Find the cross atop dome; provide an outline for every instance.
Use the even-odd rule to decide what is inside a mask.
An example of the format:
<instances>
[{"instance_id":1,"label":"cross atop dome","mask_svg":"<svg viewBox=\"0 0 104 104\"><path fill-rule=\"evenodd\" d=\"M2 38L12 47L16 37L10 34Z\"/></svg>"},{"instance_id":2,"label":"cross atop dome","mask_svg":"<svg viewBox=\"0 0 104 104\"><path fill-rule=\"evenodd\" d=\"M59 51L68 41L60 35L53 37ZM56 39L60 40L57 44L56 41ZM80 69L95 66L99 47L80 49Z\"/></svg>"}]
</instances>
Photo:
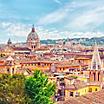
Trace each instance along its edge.
<instances>
[{"instance_id":1,"label":"cross atop dome","mask_svg":"<svg viewBox=\"0 0 104 104\"><path fill-rule=\"evenodd\" d=\"M35 32L34 23L32 26L32 32Z\"/></svg>"}]
</instances>

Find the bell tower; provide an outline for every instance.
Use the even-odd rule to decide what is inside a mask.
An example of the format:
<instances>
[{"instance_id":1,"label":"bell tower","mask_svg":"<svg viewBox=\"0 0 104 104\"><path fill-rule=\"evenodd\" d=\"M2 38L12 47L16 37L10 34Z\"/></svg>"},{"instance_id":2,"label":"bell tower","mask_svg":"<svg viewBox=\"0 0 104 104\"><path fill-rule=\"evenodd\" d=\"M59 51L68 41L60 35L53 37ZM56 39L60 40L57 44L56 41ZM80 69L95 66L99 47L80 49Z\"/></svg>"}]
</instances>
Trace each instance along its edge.
<instances>
[{"instance_id":1,"label":"bell tower","mask_svg":"<svg viewBox=\"0 0 104 104\"><path fill-rule=\"evenodd\" d=\"M90 67L89 76L89 81L92 82L102 82L103 80L103 70L100 56L98 49L97 44L95 44L93 54L91 63Z\"/></svg>"},{"instance_id":2,"label":"bell tower","mask_svg":"<svg viewBox=\"0 0 104 104\"><path fill-rule=\"evenodd\" d=\"M13 58L11 57L13 56L8 56L7 60L6 58L6 62L5 65L6 63L7 74L13 75L14 73L15 75L15 63Z\"/></svg>"},{"instance_id":3,"label":"bell tower","mask_svg":"<svg viewBox=\"0 0 104 104\"><path fill-rule=\"evenodd\" d=\"M7 42L7 44L9 47L12 43L10 37Z\"/></svg>"}]
</instances>

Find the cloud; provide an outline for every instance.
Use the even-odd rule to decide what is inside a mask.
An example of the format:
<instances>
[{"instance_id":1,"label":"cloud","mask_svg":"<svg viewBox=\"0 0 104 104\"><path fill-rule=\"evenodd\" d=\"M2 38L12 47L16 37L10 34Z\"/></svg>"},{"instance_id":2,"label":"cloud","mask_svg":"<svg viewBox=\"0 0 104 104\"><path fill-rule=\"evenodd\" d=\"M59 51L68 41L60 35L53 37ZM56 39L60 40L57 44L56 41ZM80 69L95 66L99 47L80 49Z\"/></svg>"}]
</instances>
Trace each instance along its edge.
<instances>
[{"instance_id":1,"label":"cloud","mask_svg":"<svg viewBox=\"0 0 104 104\"><path fill-rule=\"evenodd\" d=\"M37 29L36 29L38 34L40 38L40 39L44 40L42 39L57 39L62 38L62 36L61 36L59 31L57 30L53 30L51 31L47 29L45 29L42 27L37 27ZM65 37L63 37L63 38L64 38Z\"/></svg>"},{"instance_id":2,"label":"cloud","mask_svg":"<svg viewBox=\"0 0 104 104\"><path fill-rule=\"evenodd\" d=\"M1 22L1 24L0 28L4 30L7 34L7 35L11 36L15 36L20 37L27 36L28 31L29 33L30 27L31 26L20 23L16 23L6 22Z\"/></svg>"},{"instance_id":3,"label":"cloud","mask_svg":"<svg viewBox=\"0 0 104 104\"><path fill-rule=\"evenodd\" d=\"M104 36L104 33L102 32L78 32L64 31L59 31L55 29L51 31L52 30L45 29L42 27L37 27L37 32L41 39L57 39L70 38L88 38L99 37Z\"/></svg>"},{"instance_id":4,"label":"cloud","mask_svg":"<svg viewBox=\"0 0 104 104\"><path fill-rule=\"evenodd\" d=\"M68 15L69 11L73 11L72 10L75 6L76 5L73 1L72 3L69 2L64 5L59 7L61 8L57 9L56 10L49 13L42 17L38 20L37 25L47 25L55 23L62 22L62 20L64 20Z\"/></svg>"},{"instance_id":5,"label":"cloud","mask_svg":"<svg viewBox=\"0 0 104 104\"><path fill-rule=\"evenodd\" d=\"M60 5L61 4L63 3L59 0L53 0L54 2Z\"/></svg>"},{"instance_id":6,"label":"cloud","mask_svg":"<svg viewBox=\"0 0 104 104\"><path fill-rule=\"evenodd\" d=\"M51 12L48 14L40 18L38 22L37 23L38 25L45 26L50 26L50 25L54 26L67 30L74 31L72 32L77 31L84 31L82 32L87 31L85 32L90 31L94 31L94 29L101 30L100 27L104 22L104 18L103 20L104 14L104 7L103 5L104 1L94 0L96 1L90 0L88 0L84 1L80 0L76 1L75 0L68 2L61 6L59 7L61 8L54 10L56 11ZM62 25L63 24L65 25Z\"/></svg>"},{"instance_id":7,"label":"cloud","mask_svg":"<svg viewBox=\"0 0 104 104\"><path fill-rule=\"evenodd\" d=\"M68 11L66 10L68 9L64 10L60 9L58 10L53 12L49 14L44 17L40 18L38 22L37 21L37 25L45 25L55 23L61 21L63 19L65 18L63 17L66 17Z\"/></svg>"},{"instance_id":8,"label":"cloud","mask_svg":"<svg viewBox=\"0 0 104 104\"><path fill-rule=\"evenodd\" d=\"M93 29L97 27L95 26L98 26L104 23L104 18L103 20L104 14L103 10L104 12L104 7L98 7L95 9L91 9L91 10L86 12L82 14L76 18L72 19L74 20L68 24L67 27L70 27L74 29L76 27L78 27L78 30L84 30L89 31L87 30L95 31Z\"/></svg>"},{"instance_id":9,"label":"cloud","mask_svg":"<svg viewBox=\"0 0 104 104\"><path fill-rule=\"evenodd\" d=\"M77 2L73 1L71 2L72 1L65 3L65 4L60 6L60 8L56 9L56 10L49 13L42 17L38 20L37 25L47 25L55 23L62 22L64 21L64 23L66 19L71 17L72 11L76 10L77 11L76 9L78 9L82 7L88 7L89 6L91 2ZM61 2L58 0L53 0L56 2ZM74 16L73 14L73 18L76 18Z\"/></svg>"},{"instance_id":10,"label":"cloud","mask_svg":"<svg viewBox=\"0 0 104 104\"><path fill-rule=\"evenodd\" d=\"M25 39L22 40L26 39L27 35L30 33L31 29L31 25L30 24L28 25L20 23L15 22L17 23L15 23L9 22L0 22L1 25L0 26L1 30L5 32L4 33L5 36L14 37L20 38L20 37ZM45 29L42 27L36 27L36 31L40 38L41 39L56 39L61 38L61 35L60 35L58 30L53 30L51 31L47 29Z\"/></svg>"},{"instance_id":11,"label":"cloud","mask_svg":"<svg viewBox=\"0 0 104 104\"><path fill-rule=\"evenodd\" d=\"M66 34L68 38L87 38L100 37L104 36L104 33L102 32L67 32L66 30Z\"/></svg>"},{"instance_id":12,"label":"cloud","mask_svg":"<svg viewBox=\"0 0 104 104\"><path fill-rule=\"evenodd\" d=\"M52 28L54 29L50 29L50 30L41 26L37 26L39 27L36 27L36 31L39 36L41 40L46 39L56 39L71 38L87 38L91 37L89 38L95 37L99 37L104 36L104 33L100 32L78 32L64 31L60 31L56 29ZM1 22L0 25L1 23L0 27L4 32L5 30L5 33L4 35L6 36L5 34L7 34L11 39L11 37L15 37L16 39L14 40L20 41L17 39L22 38L24 42L25 40L26 42L26 38L29 33L30 33L31 29L31 25L29 25L18 23L5 22Z\"/></svg>"}]
</instances>

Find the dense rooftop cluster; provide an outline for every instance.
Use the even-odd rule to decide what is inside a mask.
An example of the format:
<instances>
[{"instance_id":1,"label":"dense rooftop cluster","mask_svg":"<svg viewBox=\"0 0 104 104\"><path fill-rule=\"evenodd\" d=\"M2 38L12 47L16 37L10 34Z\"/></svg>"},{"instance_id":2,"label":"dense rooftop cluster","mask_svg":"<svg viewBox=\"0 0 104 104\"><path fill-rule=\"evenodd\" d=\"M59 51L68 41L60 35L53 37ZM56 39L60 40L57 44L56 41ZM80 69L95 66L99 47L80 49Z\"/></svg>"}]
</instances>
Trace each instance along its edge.
<instances>
[{"instance_id":1,"label":"dense rooftop cluster","mask_svg":"<svg viewBox=\"0 0 104 104\"><path fill-rule=\"evenodd\" d=\"M17 74L23 74L27 76L29 76L33 75L34 70L38 69L48 75L48 80L55 84L56 86L56 93L53 98L56 101L61 101L65 100L72 104L77 104L77 100L80 104L84 104L81 102L85 100L82 99L89 100L94 101L87 96L93 96L89 93L98 92L98 91L102 92L104 87L104 48L95 44L95 46L85 46L78 43L72 44L75 42L73 41L69 41L65 42L63 41L59 41L58 40L56 44L41 44L40 41L39 37L36 32L36 31L33 25L31 32L29 34L25 43L14 43L9 39L7 43L8 44L4 44L0 45L0 73L4 74L8 74L12 75Z\"/></svg>"}]
</instances>

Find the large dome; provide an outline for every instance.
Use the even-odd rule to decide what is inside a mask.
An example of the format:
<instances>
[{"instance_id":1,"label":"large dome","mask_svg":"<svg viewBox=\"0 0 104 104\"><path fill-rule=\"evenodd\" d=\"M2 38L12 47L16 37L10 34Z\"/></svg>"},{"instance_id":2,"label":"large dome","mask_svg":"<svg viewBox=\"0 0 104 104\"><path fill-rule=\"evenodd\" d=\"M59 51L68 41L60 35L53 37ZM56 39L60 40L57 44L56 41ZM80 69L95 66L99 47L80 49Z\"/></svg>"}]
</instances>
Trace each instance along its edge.
<instances>
[{"instance_id":1,"label":"large dome","mask_svg":"<svg viewBox=\"0 0 104 104\"><path fill-rule=\"evenodd\" d=\"M33 25L32 29L27 38L27 41L33 41L38 39L39 38L35 30L34 26Z\"/></svg>"},{"instance_id":2,"label":"large dome","mask_svg":"<svg viewBox=\"0 0 104 104\"><path fill-rule=\"evenodd\" d=\"M32 29L27 38L27 44L28 48L29 48L34 51L36 49L34 48L38 48L40 45L40 41L38 36L35 30L34 26L33 25Z\"/></svg>"}]
</instances>

